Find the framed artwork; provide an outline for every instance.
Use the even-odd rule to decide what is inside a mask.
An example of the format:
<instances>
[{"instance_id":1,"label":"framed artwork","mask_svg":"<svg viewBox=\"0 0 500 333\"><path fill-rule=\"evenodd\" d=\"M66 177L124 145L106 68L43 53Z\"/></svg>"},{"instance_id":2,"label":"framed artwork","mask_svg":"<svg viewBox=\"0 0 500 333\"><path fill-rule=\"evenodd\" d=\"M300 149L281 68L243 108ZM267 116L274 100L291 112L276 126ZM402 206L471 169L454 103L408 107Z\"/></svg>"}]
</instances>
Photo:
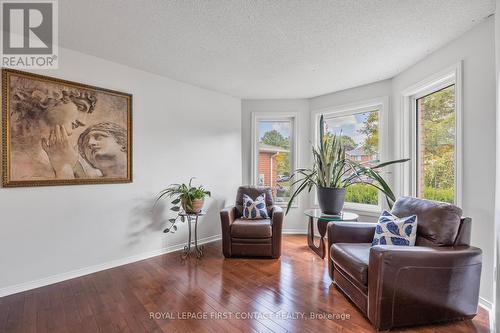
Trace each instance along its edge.
<instances>
[{"instance_id":1,"label":"framed artwork","mask_svg":"<svg viewBox=\"0 0 500 333\"><path fill-rule=\"evenodd\" d=\"M2 69L2 183L4 187L120 183L132 182L132 95L125 93L49 77L8 69Z\"/></svg>"}]
</instances>

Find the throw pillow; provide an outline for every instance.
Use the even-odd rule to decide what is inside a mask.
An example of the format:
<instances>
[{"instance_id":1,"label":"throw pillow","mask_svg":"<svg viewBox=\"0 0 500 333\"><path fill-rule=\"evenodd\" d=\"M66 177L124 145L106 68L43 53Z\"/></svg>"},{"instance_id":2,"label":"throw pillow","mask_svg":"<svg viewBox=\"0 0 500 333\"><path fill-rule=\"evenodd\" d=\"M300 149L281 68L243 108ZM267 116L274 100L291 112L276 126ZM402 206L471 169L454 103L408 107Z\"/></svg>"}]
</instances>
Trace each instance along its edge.
<instances>
[{"instance_id":1,"label":"throw pillow","mask_svg":"<svg viewBox=\"0 0 500 333\"><path fill-rule=\"evenodd\" d=\"M245 193L243 196L243 219L263 219L268 218L268 215L266 207L265 198L265 194L261 194L254 200L247 195Z\"/></svg>"},{"instance_id":2,"label":"throw pillow","mask_svg":"<svg viewBox=\"0 0 500 333\"><path fill-rule=\"evenodd\" d=\"M374 238L372 242L372 246L377 245L392 245L413 246L415 245L417 225L417 216L413 215L408 217L400 218L387 211L384 210L378 221L376 226Z\"/></svg>"}]
</instances>

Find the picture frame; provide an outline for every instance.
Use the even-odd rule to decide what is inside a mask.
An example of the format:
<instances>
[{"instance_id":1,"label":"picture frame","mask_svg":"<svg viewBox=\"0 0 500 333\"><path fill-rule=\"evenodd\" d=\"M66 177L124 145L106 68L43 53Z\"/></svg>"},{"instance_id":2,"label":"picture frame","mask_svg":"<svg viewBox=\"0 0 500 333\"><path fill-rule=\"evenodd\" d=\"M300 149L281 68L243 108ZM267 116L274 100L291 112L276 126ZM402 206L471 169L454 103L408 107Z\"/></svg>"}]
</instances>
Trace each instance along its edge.
<instances>
[{"instance_id":1,"label":"picture frame","mask_svg":"<svg viewBox=\"0 0 500 333\"><path fill-rule=\"evenodd\" d=\"M132 94L61 79L17 70L2 68L2 187L24 187L39 186L129 183L133 181L132 170Z\"/></svg>"}]
</instances>

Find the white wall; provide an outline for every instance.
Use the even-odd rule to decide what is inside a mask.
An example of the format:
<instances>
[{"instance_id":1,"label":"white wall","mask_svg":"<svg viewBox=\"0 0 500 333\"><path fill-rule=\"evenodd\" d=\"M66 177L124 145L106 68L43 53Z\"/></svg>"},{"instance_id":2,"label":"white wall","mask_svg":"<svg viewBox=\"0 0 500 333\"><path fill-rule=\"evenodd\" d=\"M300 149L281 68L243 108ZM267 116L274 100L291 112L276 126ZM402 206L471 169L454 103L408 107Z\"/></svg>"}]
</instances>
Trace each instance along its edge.
<instances>
[{"instance_id":1,"label":"white wall","mask_svg":"<svg viewBox=\"0 0 500 333\"><path fill-rule=\"evenodd\" d=\"M188 181L192 175L214 193L214 198L207 201L208 214L200 223L200 239L220 235L219 209L226 204L233 202L237 186L241 184L241 103L239 99L186 84L61 48L59 58L60 69L55 71L40 71L39 73L125 92L133 94L133 146L134 182L130 184L65 186L30 188L0 188L0 228L0 296L61 278L65 278L158 253L183 243L187 238L186 224L180 225L177 234L162 234L167 213L153 219L151 215L151 204L159 190L174 182ZM27 282L43 279L33 284ZM52 279L45 278L58 275Z\"/></svg>"},{"instance_id":2,"label":"white wall","mask_svg":"<svg viewBox=\"0 0 500 333\"><path fill-rule=\"evenodd\" d=\"M270 112L274 113L279 112L287 113L294 112L298 113L298 159L297 163L298 167L305 167L309 165L309 152L310 148L309 137L309 109L307 99L279 99L275 100L242 100L242 143L243 165L243 184L251 184L252 180L251 173L251 152L252 136L251 132L252 112ZM307 221L302 211L310 207L308 197L303 196L298 201L298 208L291 208L289 214L285 217L283 227L285 233L305 233L307 230Z\"/></svg>"},{"instance_id":3,"label":"white wall","mask_svg":"<svg viewBox=\"0 0 500 333\"><path fill-rule=\"evenodd\" d=\"M493 323L495 324L496 332L500 332L500 274L497 273L500 266L500 17L495 14L495 52L496 74L496 177L495 200L495 253L494 272L496 276L494 282L494 302L495 320ZM497 11L500 7L500 0L496 0L496 5Z\"/></svg>"},{"instance_id":4,"label":"white wall","mask_svg":"<svg viewBox=\"0 0 500 333\"><path fill-rule=\"evenodd\" d=\"M472 244L479 247L483 250L483 264L480 296L491 305L493 301L494 230L495 170L495 99L495 65L494 42L494 18L489 18L484 22L403 72L393 79L393 103L392 114L389 118L397 121L393 124L397 126L398 117L401 113L401 91L438 72L463 60L463 187L462 206L464 215L472 217ZM393 136L392 141L397 137Z\"/></svg>"},{"instance_id":5,"label":"white wall","mask_svg":"<svg viewBox=\"0 0 500 333\"><path fill-rule=\"evenodd\" d=\"M310 109L311 111L349 104L355 102L386 96L390 96L392 92L392 81L389 79L345 90L329 94L316 97L310 99Z\"/></svg>"}]
</instances>

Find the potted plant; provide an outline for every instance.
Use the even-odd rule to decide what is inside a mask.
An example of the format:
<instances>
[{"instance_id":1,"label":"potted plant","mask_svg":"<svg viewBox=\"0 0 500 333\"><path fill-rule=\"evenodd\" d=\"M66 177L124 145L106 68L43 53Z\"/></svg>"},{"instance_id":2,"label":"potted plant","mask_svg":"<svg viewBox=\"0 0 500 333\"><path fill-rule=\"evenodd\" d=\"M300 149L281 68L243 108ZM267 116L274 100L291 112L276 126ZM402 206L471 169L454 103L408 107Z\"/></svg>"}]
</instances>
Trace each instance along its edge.
<instances>
[{"instance_id":1,"label":"potted plant","mask_svg":"<svg viewBox=\"0 0 500 333\"><path fill-rule=\"evenodd\" d=\"M160 192L155 204L161 199L166 196L173 200L171 201L172 207L169 209L177 214L175 218L169 219L171 226L163 231L166 232L174 232L178 229L175 224L179 217L183 223L185 218L179 214L182 208L183 211L189 214L195 214L200 212L203 206L205 197L211 197L211 192L206 190L202 185L196 187L192 186L192 180L195 178L191 178L188 184L173 184Z\"/></svg>"},{"instance_id":2,"label":"potted plant","mask_svg":"<svg viewBox=\"0 0 500 333\"><path fill-rule=\"evenodd\" d=\"M395 200L395 197L390 187L379 173L380 169L391 164L400 163L408 161L410 159L401 159L380 163L370 166L366 163L360 163L347 159L345 150L342 140L342 136L335 135L331 136L325 135L324 130L325 129L323 116L321 114L319 128L320 141L318 147L312 147L313 161L313 166L310 168L303 168L295 170L291 175L298 178L291 183L295 189L289 201L286 212L288 213L292 203L299 194L306 189L310 192L314 186L317 188L318 201L322 212L326 214L337 215L341 212L344 204L346 189L353 184L365 184L375 187L384 194L390 207Z\"/></svg>"}]
</instances>

